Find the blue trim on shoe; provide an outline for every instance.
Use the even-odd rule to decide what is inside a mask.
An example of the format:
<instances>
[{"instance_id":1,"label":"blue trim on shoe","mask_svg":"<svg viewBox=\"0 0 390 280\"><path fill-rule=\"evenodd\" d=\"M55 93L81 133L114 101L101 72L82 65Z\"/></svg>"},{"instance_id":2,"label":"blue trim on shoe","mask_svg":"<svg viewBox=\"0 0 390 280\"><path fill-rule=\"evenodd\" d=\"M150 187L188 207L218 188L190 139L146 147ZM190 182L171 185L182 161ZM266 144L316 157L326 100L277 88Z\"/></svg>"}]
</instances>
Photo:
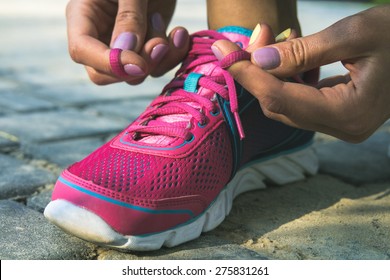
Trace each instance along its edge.
<instances>
[{"instance_id":1,"label":"blue trim on shoe","mask_svg":"<svg viewBox=\"0 0 390 280\"><path fill-rule=\"evenodd\" d=\"M193 218L195 216L193 212L192 211L187 209L167 210L156 210L148 208L138 206L126 203L107 197L94 192L90 191L67 180L61 176L57 180L70 187L88 195L116 205L128 208L135 210L152 214L186 214Z\"/></svg>"},{"instance_id":2,"label":"blue trim on shoe","mask_svg":"<svg viewBox=\"0 0 390 280\"><path fill-rule=\"evenodd\" d=\"M249 37L251 36L253 31L249 29L243 27L235 26L226 26L217 30L217 32L221 33L224 32L235 33L243 35Z\"/></svg>"},{"instance_id":3,"label":"blue trim on shoe","mask_svg":"<svg viewBox=\"0 0 390 280\"><path fill-rule=\"evenodd\" d=\"M233 167L231 179L236 173L241 159L241 142L239 134L234 121L234 118L230 110L230 102L217 95L217 99L221 109L223 113L224 118L228 126L231 137L232 143L233 163Z\"/></svg>"}]
</instances>

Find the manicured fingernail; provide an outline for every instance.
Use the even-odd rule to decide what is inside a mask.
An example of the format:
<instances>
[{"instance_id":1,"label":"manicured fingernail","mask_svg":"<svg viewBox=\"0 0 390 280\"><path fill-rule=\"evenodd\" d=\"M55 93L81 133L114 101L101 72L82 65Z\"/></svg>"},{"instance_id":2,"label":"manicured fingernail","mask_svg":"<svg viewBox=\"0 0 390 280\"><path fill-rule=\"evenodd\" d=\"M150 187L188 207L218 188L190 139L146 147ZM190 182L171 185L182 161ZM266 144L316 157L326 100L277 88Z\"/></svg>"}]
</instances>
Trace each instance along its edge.
<instances>
[{"instance_id":1,"label":"manicured fingernail","mask_svg":"<svg viewBox=\"0 0 390 280\"><path fill-rule=\"evenodd\" d=\"M130 32L124 32L120 34L119 34L117 38L115 40L112 47L114 48L118 48L124 50L134 50L136 46L137 40L137 39L136 35Z\"/></svg>"},{"instance_id":2,"label":"manicured fingernail","mask_svg":"<svg viewBox=\"0 0 390 280\"><path fill-rule=\"evenodd\" d=\"M221 61L223 58L224 57L221 51L215 46L211 46L211 48L214 54L219 61Z\"/></svg>"},{"instance_id":3,"label":"manicured fingernail","mask_svg":"<svg viewBox=\"0 0 390 280\"><path fill-rule=\"evenodd\" d=\"M152 25L155 30L159 32L164 32L166 27L163 19L160 13L154 13L151 18Z\"/></svg>"},{"instance_id":4,"label":"manicured fingernail","mask_svg":"<svg viewBox=\"0 0 390 280\"><path fill-rule=\"evenodd\" d=\"M124 64L124 69L127 74L131 76L144 76L145 74L145 72L138 66L134 64L126 64L125 66Z\"/></svg>"},{"instance_id":5,"label":"manicured fingernail","mask_svg":"<svg viewBox=\"0 0 390 280\"><path fill-rule=\"evenodd\" d=\"M285 30L278 35L276 36L275 41L278 42L285 41L291 34L292 30L293 29L289 28Z\"/></svg>"},{"instance_id":6,"label":"manicured fingernail","mask_svg":"<svg viewBox=\"0 0 390 280\"><path fill-rule=\"evenodd\" d=\"M249 45L253 44L255 42L259 35L261 31L261 25L259 24L258 23L252 33L251 37L250 38Z\"/></svg>"},{"instance_id":7,"label":"manicured fingernail","mask_svg":"<svg viewBox=\"0 0 390 280\"><path fill-rule=\"evenodd\" d=\"M279 51L275 48L270 47L266 47L264 48L258 49L253 52L252 56L256 64L262 68L262 69L267 70L273 69L279 66L281 61Z\"/></svg>"},{"instance_id":8,"label":"manicured fingernail","mask_svg":"<svg viewBox=\"0 0 390 280\"><path fill-rule=\"evenodd\" d=\"M173 37L173 43L176 48L180 48L184 47L185 44L187 39L188 35L186 31L182 29L180 29L176 31Z\"/></svg>"},{"instance_id":9,"label":"manicured fingernail","mask_svg":"<svg viewBox=\"0 0 390 280\"><path fill-rule=\"evenodd\" d=\"M153 48L150 56L153 61L155 62L159 62L164 56L167 52L168 52L169 48L167 45L163 44L158 44Z\"/></svg>"}]
</instances>

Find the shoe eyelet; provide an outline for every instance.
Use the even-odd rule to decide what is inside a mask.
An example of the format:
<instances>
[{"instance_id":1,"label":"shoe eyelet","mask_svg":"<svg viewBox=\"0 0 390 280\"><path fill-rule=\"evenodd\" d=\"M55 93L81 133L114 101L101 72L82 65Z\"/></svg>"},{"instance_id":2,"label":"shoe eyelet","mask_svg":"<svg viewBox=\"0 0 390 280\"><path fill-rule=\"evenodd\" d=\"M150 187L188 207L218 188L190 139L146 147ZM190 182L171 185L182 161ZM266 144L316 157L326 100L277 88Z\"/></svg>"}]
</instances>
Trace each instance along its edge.
<instances>
[{"instance_id":1,"label":"shoe eyelet","mask_svg":"<svg viewBox=\"0 0 390 280\"><path fill-rule=\"evenodd\" d=\"M185 140L186 143L190 143L195 139L195 135L191 133L189 139Z\"/></svg>"},{"instance_id":2,"label":"shoe eyelet","mask_svg":"<svg viewBox=\"0 0 390 280\"><path fill-rule=\"evenodd\" d=\"M209 122L207 118L206 118L203 123L199 122L197 123L198 127L202 128L206 127Z\"/></svg>"},{"instance_id":3,"label":"shoe eyelet","mask_svg":"<svg viewBox=\"0 0 390 280\"><path fill-rule=\"evenodd\" d=\"M193 123L190 121L189 121L186 127L186 129L190 130L193 129Z\"/></svg>"},{"instance_id":4,"label":"shoe eyelet","mask_svg":"<svg viewBox=\"0 0 390 280\"><path fill-rule=\"evenodd\" d=\"M242 49L243 47L243 43L239 41L237 41L234 43Z\"/></svg>"},{"instance_id":5,"label":"shoe eyelet","mask_svg":"<svg viewBox=\"0 0 390 280\"><path fill-rule=\"evenodd\" d=\"M207 125L206 121L204 124L201 124L199 121L197 124L199 128L203 128Z\"/></svg>"},{"instance_id":6,"label":"shoe eyelet","mask_svg":"<svg viewBox=\"0 0 390 280\"><path fill-rule=\"evenodd\" d=\"M219 115L220 114L220 110L218 107L215 111L211 111L210 114L210 115L214 116L214 117Z\"/></svg>"},{"instance_id":7,"label":"shoe eyelet","mask_svg":"<svg viewBox=\"0 0 390 280\"><path fill-rule=\"evenodd\" d=\"M139 139L139 133L137 132L135 132L130 135L130 136L133 141L138 141ZM128 132L127 134L129 134Z\"/></svg>"}]
</instances>

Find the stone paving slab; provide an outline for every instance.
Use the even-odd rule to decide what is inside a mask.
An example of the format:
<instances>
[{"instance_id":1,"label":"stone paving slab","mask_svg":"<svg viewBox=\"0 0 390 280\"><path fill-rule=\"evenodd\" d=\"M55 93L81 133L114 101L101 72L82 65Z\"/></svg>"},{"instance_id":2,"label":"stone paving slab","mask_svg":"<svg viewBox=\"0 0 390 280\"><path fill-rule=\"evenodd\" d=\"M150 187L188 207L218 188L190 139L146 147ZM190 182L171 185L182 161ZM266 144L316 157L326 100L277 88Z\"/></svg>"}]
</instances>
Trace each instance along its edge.
<instances>
[{"instance_id":1,"label":"stone paving slab","mask_svg":"<svg viewBox=\"0 0 390 280\"><path fill-rule=\"evenodd\" d=\"M85 79L81 80L77 83L73 83L72 87L65 83L65 81L55 87L51 86L41 87L34 91L34 96L46 99L61 105L66 106L73 105L71 106L89 105L97 103L111 102L116 100L120 102L129 99L131 100L135 98L146 97L152 98L158 95L166 82L166 79L161 78L148 84L146 81L142 84L135 86L131 86L125 83L106 86L97 86L93 84ZM85 73L80 73L80 75L85 76Z\"/></svg>"},{"instance_id":2,"label":"stone paving slab","mask_svg":"<svg viewBox=\"0 0 390 280\"><path fill-rule=\"evenodd\" d=\"M128 97L129 93L127 88L124 84L118 85L114 85L107 87L101 87L106 90L99 89L96 85L92 85L89 83L83 82L74 84L70 89L69 85L61 84L57 87L41 87L34 92L34 95L51 101L64 106L74 106L87 105L95 103L110 101L115 100L122 100Z\"/></svg>"},{"instance_id":3,"label":"stone paving slab","mask_svg":"<svg viewBox=\"0 0 390 280\"><path fill-rule=\"evenodd\" d=\"M19 147L19 142L17 137L7 134L9 133L4 133L6 132L0 130L0 152L8 152L14 150L18 147Z\"/></svg>"},{"instance_id":4,"label":"stone paving slab","mask_svg":"<svg viewBox=\"0 0 390 280\"><path fill-rule=\"evenodd\" d=\"M41 260L52 259L94 259L96 256L95 246L72 236L68 235L45 220L42 214L28 208L17 202L6 200L0 200L0 233L0 259L11 259L15 260L28 259L37 259Z\"/></svg>"},{"instance_id":5,"label":"stone paving slab","mask_svg":"<svg viewBox=\"0 0 390 280\"><path fill-rule=\"evenodd\" d=\"M143 98L140 97L136 99L135 98L119 102L108 103L104 104L98 104L86 107L86 112L98 113L104 116L113 117L117 117L121 118L125 120L129 123L138 117L147 107L151 103L152 99L147 97Z\"/></svg>"},{"instance_id":6,"label":"stone paving slab","mask_svg":"<svg viewBox=\"0 0 390 280\"><path fill-rule=\"evenodd\" d=\"M390 183L364 185L359 188L326 175L316 175L304 181L279 187L270 187L264 190L247 193L240 196L236 199L230 214L220 226L209 234L214 235L218 238L228 240L235 244L239 244L270 259L390 259L390 218L388 214L390 210Z\"/></svg>"},{"instance_id":7,"label":"stone paving slab","mask_svg":"<svg viewBox=\"0 0 390 280\"><path fill-rule=\"evenodd\" d=\"M8 78L7 75L8 74L4 71L5 70L0 68L0 93L9 91L13 91L17 89L20 86L18 82ZM1 113L2 109L1 111L0 109L0 115Z\"/></svg>"},{"instance_id":8,"label":"stone paving slab","mask_svg":"<svg viewBox=\"0 0 390 280\"><path fill-rule=\"evenodd\" d=\"M52 193L52 189L48 190L45 190L36 195L34 195L28 198L26 204L26 206L39 212L43 214L44 210L51 200Z\"/></svg>"},{"instance_id":9,"label":"stone paving slab","mask_svg":"<svg viewBox=\"0 0 390 280\"><path fill-rule=\"evenodd\" d=\"M103 135L115 132L118 132L124 128L126 123L111 119L87 114L86 113L69 109L65 109L51 112L43 112L18 115L12 115L0 117L0 126L2 130L19 138L21 143L49 141L80 137Z\"/></svg>"},{"instance_id":10,"label":"stone paving slab","mask_svg":"<svg viewBox=\"0 0 390 280\"><path fill-rule=\"evenodd\" d=\"M265 256L250 250L237 244L233 244L227 241L211 235L204 234L198 239L174 248L164 248L156 252L130 253L125 253L112 250L102 249L98 250L98 259L101 260L187 260L185 259L194 260L226 260L230 259L245 260L262 260L267 259Z\"/></svg>"},{"instance_id":11,"label":"stone paving slab","mask_svg":"<svg viewBox=\"0 0 390 280\"><path fill-rule=\"evenodd\" d=\"M379 192L377 193L359 198L342 198L336 203L320 211L314 211L303 216L297 220L284 224L280 227L263 235L259 238L254 240L250 247L254 250L276 259L318 259L361 260L390 260L390 218L388 214L390 210L390 183L383 185L372 185L368 188L375 189Z\"/></svg>"},{"instance_id":12,"label":"stone paving slab","mask_svg":"<svg viewBox=\"0 0 390 280\"><path fill-rule=\"evenodd\" d=\"M88 155L92 152L97 148L101 146L106 142L105 139L96 137L94 138L70 139L71 140L34 144L30 145L24 149L25 152L35 158L39 159L43 159L48 161L57 165L61 168L65 168L71 164L82 159Z\"/></svg>"},{"instance_id":13,"label":"stone paving slab","mask_svg":"<svg viewBox=\"0 0 390 280\"><path fill-rule=\"evenodd\" d=\"M1 92L0 90L0 110L5 110L13 112L25 112L43 110L51 109L56 107L56 105L46 100L37 98L31 95L25 94L21 94L17 92L13 91Z\"/></svg>"},{"instance_id":14,"label":"stone paving slab","mask_svg":"<svg viewBox=\"0 0 390 280\"><path fill-rule=\"evenodd\" d=\"M32 194L36 191L41 187L54 182L56 177L51 173L46 170L37 168L12 157L0 153L0 199L9 198L20 197L24 197Z\"/></svg>"},{"instance_id":15,"label":"stone paving slab","mask_svg":"<svg viewBox=\"0 0 390 280\"><path fill-rule=\"evenodd\" d=\"M61 17L58 13L53 13L45 15L46 5L42 5L41 14L33 14L33 9L31 4L26 1L15 0L13 4L17 5L20 12L16 13L10 11L6 13L7 8L12 4L8 3L2 5L0 16L0 33L8 40L2 40L2 63L0 69L4 72L8 73L8 77L16 78L21 84L40 84L45 85L52 84L57 84L64 79L65 76L69 75L69 69L63 66L71 62L68 55L58 55L67 52L66 33L66 27L64 19L64 10L66 1L56 0L57 11L62 13ZM23 14L22 9L28 7L30 11ZM28 51L25 49L28 45ZM35 1L34 4L39 4Z\"/></svg>"},{"instance_id":16,"label":"stone paving slab","mask_svg":"<svg viewBox=\"0 0 390 280\"><path fill-rule=\"evenodd\" d=\"M390 180L390 158L386 155L390 144L390 132L384 131L380 132L376 133L364 142L359 144L352 144L337 140L331 143L315 145L317 146L315 148L320 160L320 168L321 172L332 175L354 184L362 184L372 182L381 182Z\"/></svg>"}]
</instances>

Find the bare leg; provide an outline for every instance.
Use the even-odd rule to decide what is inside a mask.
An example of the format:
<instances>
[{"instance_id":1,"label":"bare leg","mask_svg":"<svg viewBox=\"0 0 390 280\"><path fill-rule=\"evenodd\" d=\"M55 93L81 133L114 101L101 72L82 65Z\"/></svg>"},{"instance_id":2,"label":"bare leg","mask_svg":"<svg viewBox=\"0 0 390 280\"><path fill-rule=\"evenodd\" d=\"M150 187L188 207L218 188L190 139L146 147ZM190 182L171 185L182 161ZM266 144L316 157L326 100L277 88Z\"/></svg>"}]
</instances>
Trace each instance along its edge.
<instances>
[{"instance_id":1,"label":"bare leg","mask_svg":"<svg viewBox=\"0 0 390 280\"><path fill-rule=\"evenodd\" d=\"M296 0L207 0L208 24L210 29L216 29L230 25L234 25L244 27L249 29L253 29L257 23L266 23L272 27L273 31L277 34L288 28L293 28L300 34L300 29L297 14Z\"/></svg>"}]
</instances>

